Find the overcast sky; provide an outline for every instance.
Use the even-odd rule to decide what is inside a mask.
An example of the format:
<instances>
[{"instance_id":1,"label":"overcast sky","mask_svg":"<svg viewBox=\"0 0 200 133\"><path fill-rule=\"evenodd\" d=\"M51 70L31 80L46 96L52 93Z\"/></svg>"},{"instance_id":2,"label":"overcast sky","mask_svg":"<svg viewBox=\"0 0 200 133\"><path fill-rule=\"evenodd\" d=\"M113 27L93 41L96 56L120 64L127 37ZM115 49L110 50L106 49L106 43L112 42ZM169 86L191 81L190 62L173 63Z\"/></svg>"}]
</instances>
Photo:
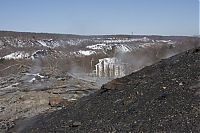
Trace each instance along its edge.
<instances>
[{"instance_id":1,"label":"overcast sky","mask_svg":"<svg viewBox=\"0 0 200 133\"><path fill-rule=\"evenodd\" d=\"M195 35L199 34L199 0L0 0L0 30L6 30L38 32L64 33L67 34L81 34L85 35L96 34L131 34L133 31L133 34L162 35Z\"/></svg>"}]
</instances>

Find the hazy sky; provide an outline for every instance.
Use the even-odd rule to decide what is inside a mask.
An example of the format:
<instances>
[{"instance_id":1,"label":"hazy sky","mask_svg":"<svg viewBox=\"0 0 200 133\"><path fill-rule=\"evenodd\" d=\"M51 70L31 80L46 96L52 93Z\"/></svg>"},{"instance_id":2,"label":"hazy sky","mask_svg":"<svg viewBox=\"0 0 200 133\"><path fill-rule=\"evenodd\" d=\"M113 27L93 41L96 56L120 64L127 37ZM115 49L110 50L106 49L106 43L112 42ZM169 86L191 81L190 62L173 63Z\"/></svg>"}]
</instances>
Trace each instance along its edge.
<instances>
[{"instance_id":1,"label":"hazy sky","mask_svg":"<svg viewBox=\"0 0 200 133\"><path fill-rule=\"evenodd\" d=\"M83 34L87 35L92 34L131 34L133 31L133 34L148 34L171 35L195 35L199 34L199 0L0 0L0 30L28 31L35 32L45 32L79 34Z\"/></svg>"}]
</instances>

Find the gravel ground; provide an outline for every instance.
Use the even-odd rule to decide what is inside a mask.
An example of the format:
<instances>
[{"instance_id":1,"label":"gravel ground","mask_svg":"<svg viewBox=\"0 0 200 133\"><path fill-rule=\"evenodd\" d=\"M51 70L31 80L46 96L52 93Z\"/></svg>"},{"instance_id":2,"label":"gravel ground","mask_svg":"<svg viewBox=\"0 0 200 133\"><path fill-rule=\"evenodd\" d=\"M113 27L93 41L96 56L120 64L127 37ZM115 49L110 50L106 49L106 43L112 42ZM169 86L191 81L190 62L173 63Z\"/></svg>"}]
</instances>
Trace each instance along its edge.
<instances>
[{"instance_id":1,"label":"gravel ground","mask_svg":"<svg viewBox=\"0 0 200 133\"><path fill-rule=\"evenodd\" d=\"M122 78L116 79L102 86L101 90L87 97L83 97L75 103L66 108L34 118L26 122L26 125L23 125L23 128L18 127L11 130L10 132L20 132L25 133L35 132L39 133L54 132L79 132L77 133L84 132L139 132L200 132L200 48L191 50L161 61L151 66L146 67L139 71L131 74Z\"/></svg>"}]
</instances>

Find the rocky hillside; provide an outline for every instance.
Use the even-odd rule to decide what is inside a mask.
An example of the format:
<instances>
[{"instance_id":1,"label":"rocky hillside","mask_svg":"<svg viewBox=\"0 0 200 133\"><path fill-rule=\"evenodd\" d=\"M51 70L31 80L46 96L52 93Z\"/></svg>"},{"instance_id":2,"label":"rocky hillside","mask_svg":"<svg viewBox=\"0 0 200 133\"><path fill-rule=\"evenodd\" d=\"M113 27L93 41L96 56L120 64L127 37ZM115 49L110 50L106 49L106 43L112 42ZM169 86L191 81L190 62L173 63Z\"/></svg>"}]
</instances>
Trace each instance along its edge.
<instances>
[{"instance_id":1,"label":"rocky hillside","mask_svg":"<svg viewBox=\"0 0 200 133\"><path fill-rule=\"evenodd\" d=\"M39 132L43 133L48 132L200 132L200 56L200 48L191 50L161 61L151 66L148 66L137 72L131 74L122 78L116 79L102 86L101 90L87 97L81 99L76 103L64 109L32 119L23 123L11 131L26 132L28 133L33 132Z\"/></svg>"},{"instance_id":2,"label":"rocky hillside","mask_svg":"<svg viewBox=\"0 0 200 133\"><path fill-rule=\"evenodd\" d=\"M172 48L179 44L188 42L193 43L198 43L198 37L178 37L170 36L172 37L156 36L134 36L126 35L94 36L90 36L68 35L57 34L37 33L10 32L0 31L0 58L11 59L33 59L37 53L37 51L49 51L50 49L60 57L65 56L86 56L98 54L104 54L106 55L115 54L111 52L117 52L124 53L133 51L137 49L150 47L155 46L161 46L166 45ZM44 56L43 52L38 53L38 54ZM51 53L46 52L45 56Z\"/></svg>"},{"instance_id":3,"label":"rocky hillside","mask_svg":"<svg viewBox=\"0 0 200 133\"><path fill-rule=\"evenodd\" d=\"M55 68L66 70L74 69L74 66L79 66L85 72L90 72L90 74L95 67L94 65L97 64L99 59L116 57L121 60L122 63L130 64L134 66L129 72L137 70L144 66L152 64L160 60L160 59L167 58L181 52L199 45L199 38L197 37L156 36L117 35L91 36L68 35L60 34L35 33L17 32L12 32L0 31L0 77L5 76L9 74L16 74L16 71L12 71L20 67L20 65L31 67L39 58L40 66L47 67L52 67L53 64ZM92 66L87 62L91 62L92 59L94 63Z\"/></svg>"}]
</instances>

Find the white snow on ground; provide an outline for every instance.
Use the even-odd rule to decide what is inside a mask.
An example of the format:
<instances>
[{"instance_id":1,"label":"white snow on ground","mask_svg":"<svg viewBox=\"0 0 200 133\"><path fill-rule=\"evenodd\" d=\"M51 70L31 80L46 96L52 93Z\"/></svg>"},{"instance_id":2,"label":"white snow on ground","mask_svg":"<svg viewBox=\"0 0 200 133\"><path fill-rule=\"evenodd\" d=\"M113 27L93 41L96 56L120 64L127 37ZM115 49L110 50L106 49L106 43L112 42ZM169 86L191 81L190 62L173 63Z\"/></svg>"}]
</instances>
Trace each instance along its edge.
<instances>
[{"instance_id":1,"label":"white snow on ground","mask_svg":"<svg viewBox=\"0 0 200 133\"><path fill-rule=\"evenodd\" d=\"M27 82L32 83L36 80L36 79L35 77L33 78Z\"/></svg>"},{"instance_id":2,"label":"white snow on ground","mask_svg":"<svg viewBox=\"0 0 200 133\"><path fill-rule=\"evenodd\" d=\"M170 44L175 44L175 42L171 40L156 40L156 42L158 42Z\"/></svg>"},{"instance_id":3,"label":"white snow on ground","mask_svg":"<svg viewBox=\"0 0 200 133\"><path fill-rule=\"evenodd\" d=\"M142 37L144 38L131 39L129 40L134 41L139 41L146 42L150 41L150 39L146 37Z\"/></svg>"},{"instance_id":4,"label":"white snow on ground","mask_svg":"<svg viewBox=\"0 0 200 133\"><path fill-rule=\"evenodd\" d=\"M0 91L5 91L4 90L6 91L11 90L17 86L18 84L19 86L19 83L16 83L12 84L8 86L1 88L0 87ZM1 95L1 92L0 93Z\"/></svg>"},{"instance_id":5,"label":"white snow on ground","mask_svg":"<svg viewBox=\"0 0 200 133\"><path fill-rule=\"evenodd\" d=\"M38 43L40 43L42 46L47 47L48 47L46 43L43 41L39 40Z\"/></svg>"},{"instance_id":6,"label":"white snow on ground","mask_svg":"<svg viewBox=\"0 0 200 133\"><path fill-rule=\"evenodd\" d=\"M85 41L87 41L85 42L89 41L89 39L72 39L68 40L62 40L63 43L71 45L78 45Z\"/></svg>"},{"instance_id":7,"label":"white snow on ground","mask_svg":"<svg viewBox=\"0 0 200 133\"><path fill-rule=\"evenodd\" d=\"M43 57L47 56L48 52L49 51L42 49L44 50L38 50L33 53L31 57L31 59L35 59L39 57Z\"/></svg>"},{"instance_id":8,"label":"white snow on ground","mask_svg":"<svg viewBox=\"0 0 200 133\"><path fill-rule=\"evenodd\" d=\"M38 73L34 74L28 73L26 73L26 75L31 76L37 76L41 78L44 78L44 76L43 76Z\"/></svg>"},{"instance_id":9,"label":"white snow on ground","mask_svg":"<svg viewBox=\"0 0 200 133\"><path fill-rule=\"evenodd\" d=\"M74 52L74 54L78 55L82 55L87 56L97 53L95 51L89 50L80 50L76 52Z\"/></svg>"},{"instance_id":10,"label":"white snow on ground","mask_svg":"<svg viewBox=\"0 0 200 133\"><path fill-rule=\"evenodd\" d=\"M125 53L126 52L130 52L131 50L131 48L127 46L123 45L117 45L118 50Z\"/></svg>"},{"instance_id":11,"label":"white snow on ground","mask_svg":"<svg viewBox=\"0 0 200 133\"><path fill-rule=\"evenodd\" d=\"M51 47L54 48L61 46L60 45L60 43L56 41L52 42L54 41L51 42Z\"/></svg>"},{"instance_id":12,"label":"white snow on ground","mask_svg":"<svg viewBox=\"0 0 200 133\"><path fill-rule=\"evenodd\" d=\"M150 47L156 44L154 43L143 43L145 44L141 44L140 43L139 48L145 48Z\"/></svg>"},{"instance_id":13,"label":"white snow on ground","mask_svg":"<svg viewBox=\"0 0 200 133\"><path fill-rule=\"evenodd\" d=\"M167 43L172 41L170 40L156 40L156 42L160 42Z\"/></svg>"},{"instance_id":14,"label":"white snow on ground","mask_svg":"<svg viewBox=\"0 0 200 133\"><path fill-rule=\"evenodd\" d=\"M30 73L26 73L26 75L32 77L32 78L27 82L32 83L36 80L36 77L40 77L42 79L46 77L44 76L43 76L38 73L34 74Z\"/></svg>"},{"instance_id":15,"label":"white snow on ground","mask_svg":"<svg viewBox=\"0 0 200 133\"><path fill-rule=\"evenodd\" d=\"M117 48L117 51L124 52L130 52L131 50L131 49L128 45L124 44L108 44L108 45L104 43L100 44L97 44L89 46L86 46L86 48L95 50L99 50L104 49L111 50L113 45L114 46Z\"/></svg>"},{"instance_id":16,"label":"white snow on ground","mask_svg":"<svg viewBox=\"0 0 200 133\"><path fill-rule=\"evenodd\" d=\"M29 54L28 53L17 51L19 52L15 52L10 54L3 57L1 58L8 59L22 59L30 57L29 56Z\"/></svg>"},{"instance_id":17,"label":"white snow on ground","mask_svg":"<svg viewBox=\"0 0 200 133\"><path fill-rule=\"evenodd\" d=\"M93 50L97 50L101 49L105 46L107 45L104 43L101 44L97 44L89 46L86 46L86 48L93 49Z\"/></svg>"},{"instance_id":18,"label":"white snow on ground","mask_svg":"<svg viewBox=\"0 0 200 133\"><path fill-rule=\"evenodd\" d=\"M136 38L128 39L130 38L122 39L113 39L107 40L103 40L104 43L123 43L134 42L139 41L144 42L148 42L150 39L146 37L142 37L144 38Z\"/></svg>"}]
</instances>

